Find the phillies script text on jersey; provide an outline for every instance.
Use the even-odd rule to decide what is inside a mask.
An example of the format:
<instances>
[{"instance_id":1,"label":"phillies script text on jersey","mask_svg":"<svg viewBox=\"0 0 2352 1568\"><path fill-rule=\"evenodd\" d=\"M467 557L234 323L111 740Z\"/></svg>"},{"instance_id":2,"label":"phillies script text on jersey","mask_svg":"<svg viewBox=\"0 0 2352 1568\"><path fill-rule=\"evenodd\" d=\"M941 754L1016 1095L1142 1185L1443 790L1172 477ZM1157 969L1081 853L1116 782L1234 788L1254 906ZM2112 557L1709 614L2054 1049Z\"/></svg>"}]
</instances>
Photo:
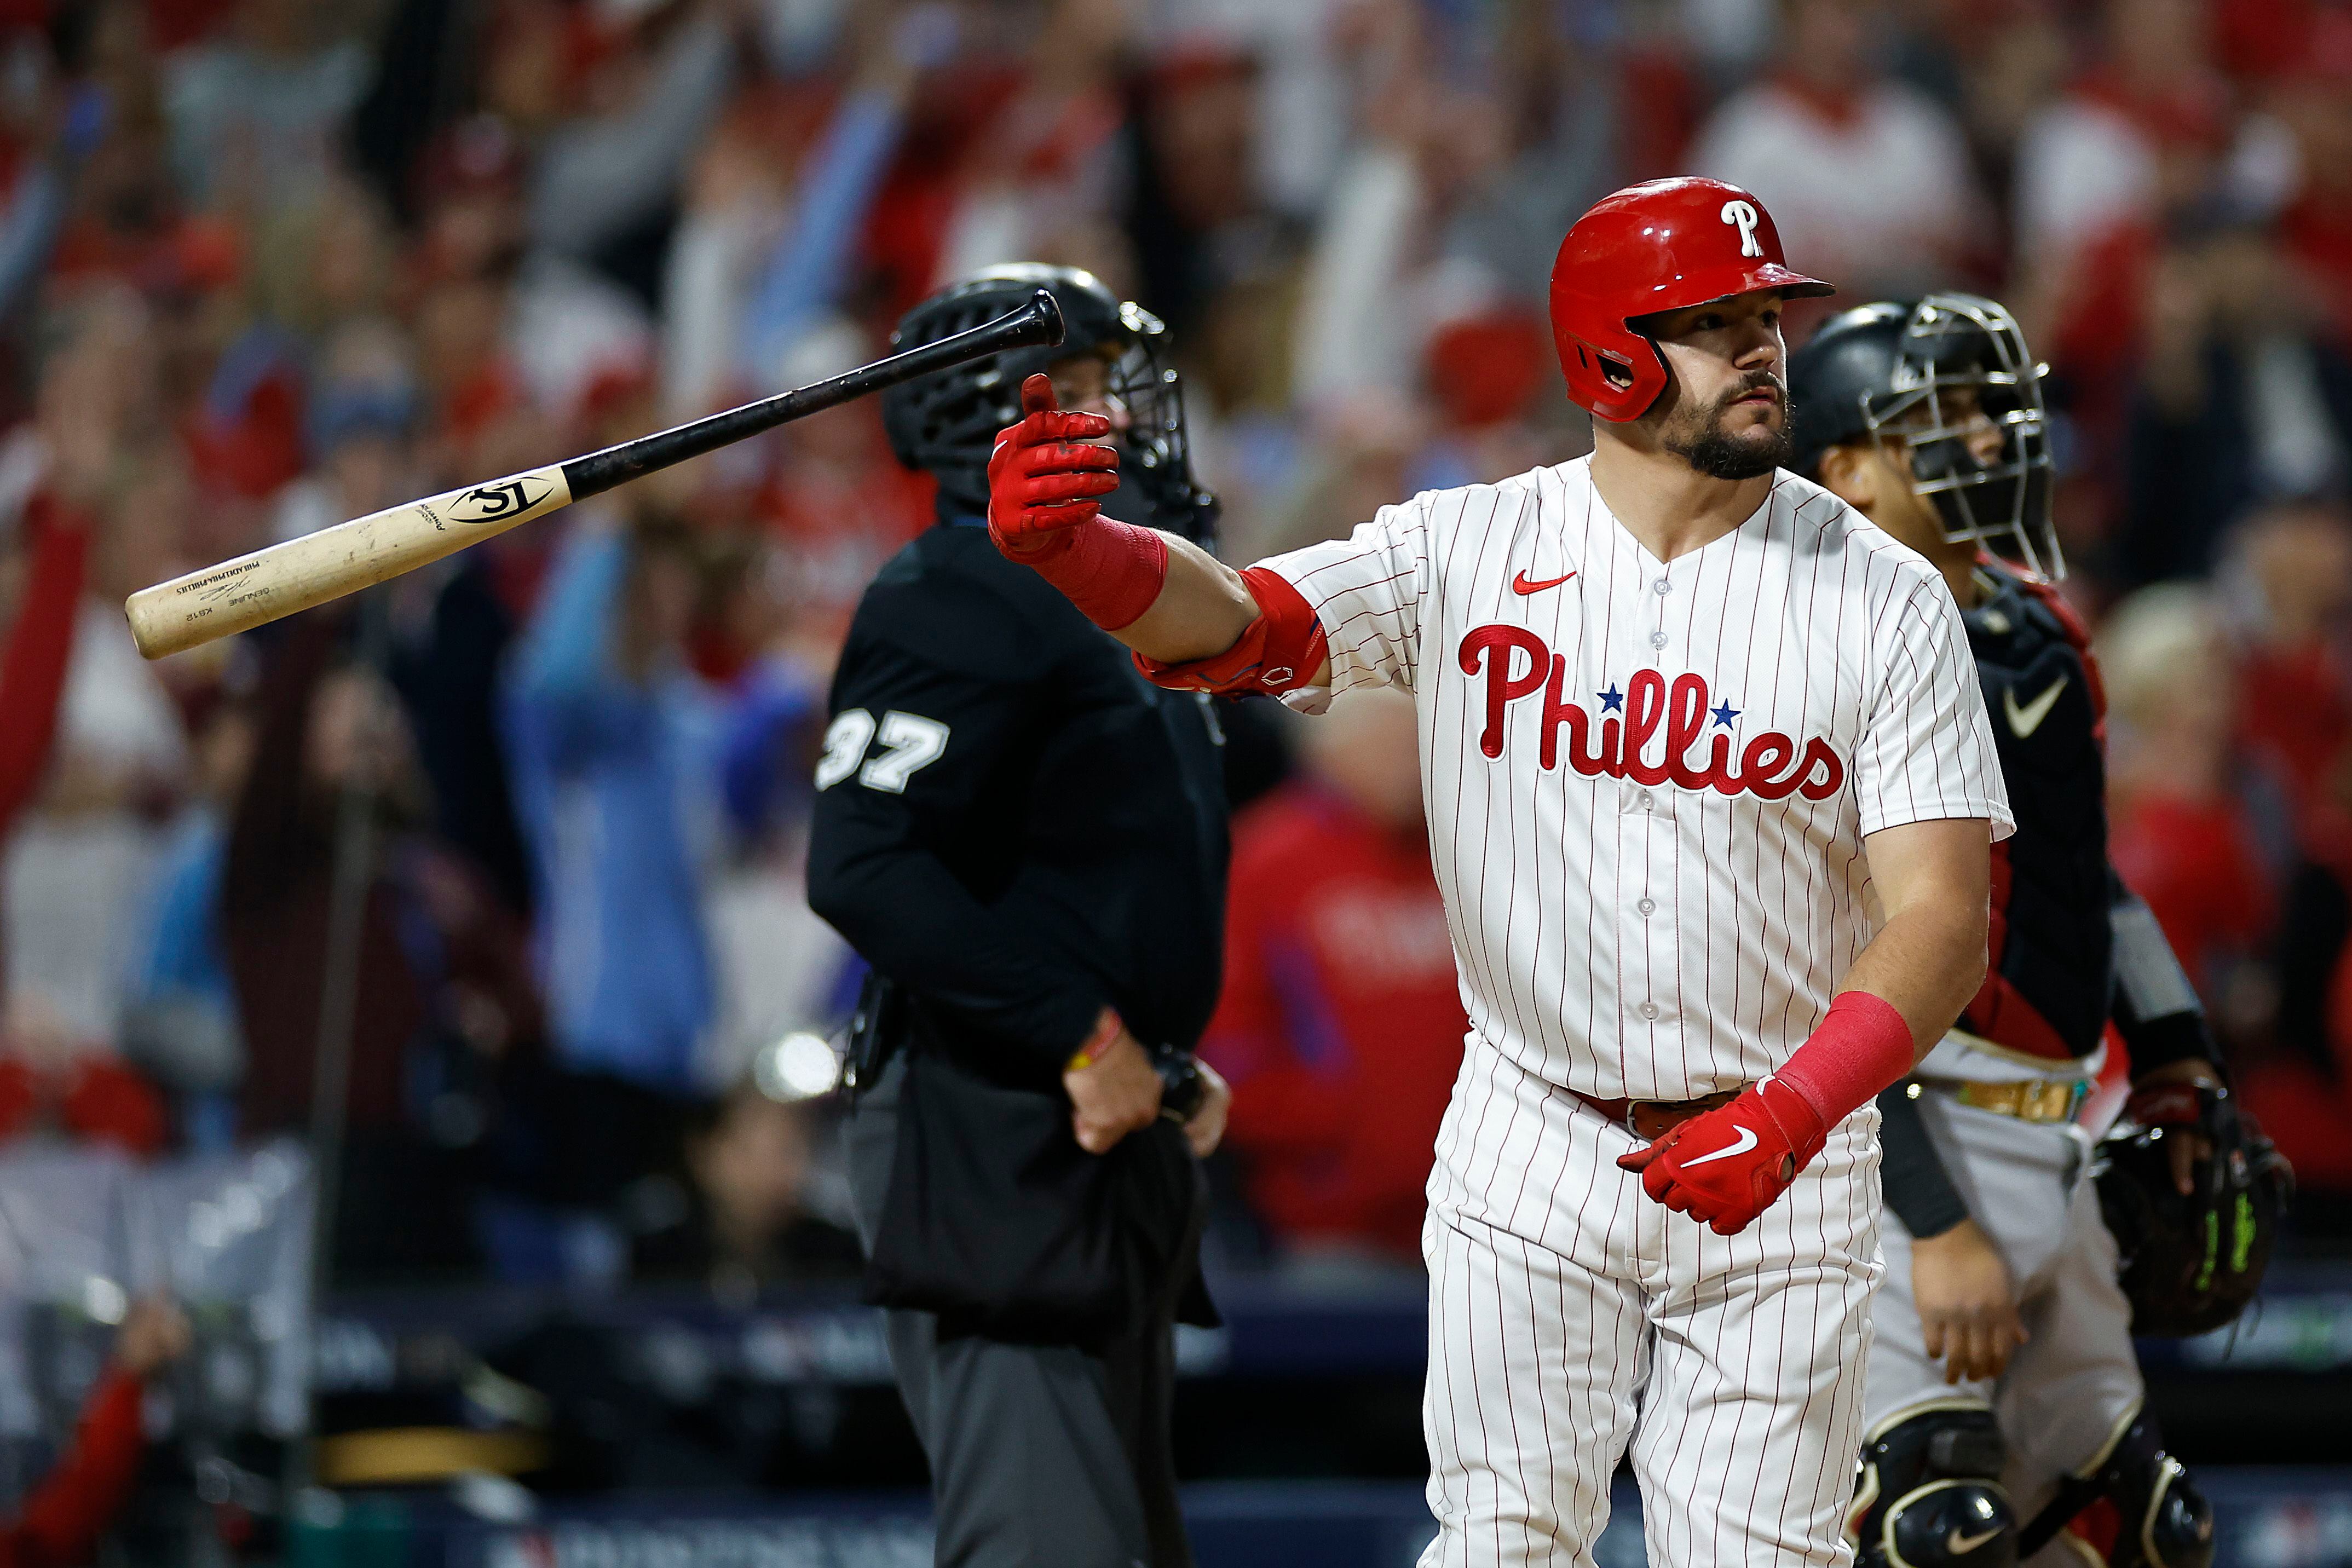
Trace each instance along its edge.
<instances>
[{"instance_id":1,"label":"phillies script text on jersey","mask_svg":"<svg viewBox=\"0 0 2352 1568\"><path fill-rule=\"evenodd\" d=\"M1751 794L1771 802L1796 793L1810 800L1827 800L1843 787L1844 763L1824 740L1811 736L1801 744L1781 731L1766 731L1748 739L1735 765L1728 735L1714 735L1701 764L1692 761L1692 748L1702 740L1712 704L1706 677L1690 671L1675 675L1670 686L1659 670L1644 668L1631 675L1622 697L1625 718L1595 717L1563 695L1569 661L1552 653L1542 637L1524 627L1495 624L1474 628L1461 641L1458 661L1465 675L1484 676L1485 724L1478 743L1486 758L1500 758L1504 751L1507 706L1542 690L1538 763L1547 773L1559 766L1560 729L1569 731L1568 763L1580 774L1628 779L1646 786L1667 783L1690 790L1712 789L1724 795ZM1643 755L1664 722L1664 754L1654 763ZM1521 652L1530 656L1523 672L1517 666Z\"/></svg>"}]
</instances>

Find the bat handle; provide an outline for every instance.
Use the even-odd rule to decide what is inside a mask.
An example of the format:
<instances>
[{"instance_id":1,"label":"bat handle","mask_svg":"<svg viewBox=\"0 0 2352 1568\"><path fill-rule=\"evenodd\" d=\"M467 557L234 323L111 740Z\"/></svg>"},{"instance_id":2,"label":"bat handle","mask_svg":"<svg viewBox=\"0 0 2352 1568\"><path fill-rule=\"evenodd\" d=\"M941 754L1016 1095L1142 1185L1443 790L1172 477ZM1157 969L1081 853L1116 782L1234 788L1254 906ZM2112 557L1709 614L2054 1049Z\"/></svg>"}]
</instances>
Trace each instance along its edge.
<instances>
[{"instance_id":1,"label":"bat handle","mask_svg":"<svg viewBox=\"0 0 2352 1568\"><path fill-rule=\"evenodd\" d=\"M965 331L856 368L840 375L569 460L562 466L570 494L576 500L875 392L1016 347L1060 345L1066 332L1061 310L1049 290L1039 288L1015 310Z\"/></svg>"}]
</instances>

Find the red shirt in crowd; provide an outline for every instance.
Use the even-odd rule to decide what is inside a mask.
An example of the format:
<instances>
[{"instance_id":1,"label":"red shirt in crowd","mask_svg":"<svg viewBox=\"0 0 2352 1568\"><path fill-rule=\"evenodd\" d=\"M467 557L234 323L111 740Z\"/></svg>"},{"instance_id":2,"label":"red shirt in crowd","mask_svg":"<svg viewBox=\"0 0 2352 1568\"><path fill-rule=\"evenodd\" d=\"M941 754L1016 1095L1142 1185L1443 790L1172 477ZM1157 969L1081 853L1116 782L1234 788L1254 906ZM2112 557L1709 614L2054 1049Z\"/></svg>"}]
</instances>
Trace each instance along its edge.
<instances>
[{"instance_id":1,"label":"red shirt in crowd","mask_svg":"<svg viewBox=\"0 0 2352 1568\"><path fill-rule=\"evenodd\" d=\"M2261 861L2237 803L2227 797L2207 800L2146 794L2116 807L2111 827L2109 855L2117 872L2151 909L2197 988L2210 1000L2211 960L2219 954L2253 950L2267 933L2271 917L2270 894L2258 871Z\"/></svg>"},{"instance_id":2,"label":"red shirt in crowd","mask_svg":"<svg viewBox=\"0 0 2352 1568\"><path fill-rule=\"evenodd\" d=\"M2240 710L2239 742L2251 757L2282 788L2294 813L2299 837L2307 837L2306 819L2321 804L2352 734L2352 701L2333 649L2322 642L2290 647L2255 647L2242 651L2235 692Z\"/></svg>"},{"instance_id":3,"label":"red shirt in crowd","mask_svg":"<svg viewBox=\"0 0 2352 1568\"><path fill-rule=\"evenodd\" d=\"M1227 1142L1244 1159L1253 1205L1286 1245L1341 1242L1416 1258L1435 1136L1458 1068L1466 1027L1443 907L1422 833L1388 830L1325 788L1296 784L1276 793L1237 821L1231 884L1225 990L1201 1050L1234 1089Z\"/></svg>"},{"instance_id":4,"label":"red shirt in crowd","mask_svg":"<svg viewBox=\"0 0 2352 1568\"><path fill-rule=\"evenodd\" d=\"M61 504L40 492L26 506L24 524L28 535L27 567L18 595L18 606L0 658L0 833L5 833L34 795L45 774L72 648L84 578L89 521L64 514Z\"/></svg>"},{"instance_id":5,"label":"red shirt in crowd","mask_svg":"<svg viewBox=\"0 0 2352 1568\"><path fill-rule=\"evenodd\" d=\"M0 1568L74 1568L91 1560L100 1534L121 1509L135 1479L143 1447L142 1383L128 1373L114 1368L95 1385L84 1404L74 1441L56 1466L26 1498L16 1519L0 1524Z\"/></svg>"}]
</instances>

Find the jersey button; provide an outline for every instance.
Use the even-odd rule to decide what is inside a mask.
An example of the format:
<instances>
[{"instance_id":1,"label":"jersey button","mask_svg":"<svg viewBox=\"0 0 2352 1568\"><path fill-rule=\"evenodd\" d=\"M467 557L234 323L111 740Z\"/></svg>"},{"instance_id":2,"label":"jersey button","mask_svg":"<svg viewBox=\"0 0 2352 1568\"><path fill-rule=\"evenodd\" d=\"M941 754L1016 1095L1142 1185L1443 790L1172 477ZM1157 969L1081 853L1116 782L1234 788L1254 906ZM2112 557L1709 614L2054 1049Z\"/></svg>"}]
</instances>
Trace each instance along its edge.
<instances>
[{"instance_id":1,"label":"jersey button","mask_svg":"<svg viewBox=\"0 0 2352 1568\"><path fill-rule=\"evenodd\" d=\"M1666 646L1669 639L1667 634L1661 630L1652 633L1649 640L1654 648L1663 648Z\"/></svg>"},{"instance_id":2,"label":"jersey button","mask_svg":"<svg viewBox=\"0 0 2352 1568\"><path fill-rule=\"evenodd\" d=\"M1654 1020L1659 1015L1660 1010L1654 1002L1645 1001L1640 1005L1638 1011L1645 1020Z\"/></svg>"},{"instance_id":3,"label":"jersey button","mask_svg":"<svg viewBox=\"0 0 2352 1568\"><path fill-rule=\"evenodd\" d=\"M1645 791L1638 796L1641 808L1645 811L1654 809L1654 796L1650 793Z\"/></svg>"},{"instance_id":4,"label":"jersey button","mask_svg":"<svg viewBox=\"0 0 2352 1568\"><path fill-rule=\"evenodd\" d=\"M1656 902L1652 899L1645 897L1638 901L1636 907L1639 913L1645 917L1654 914L1656 909Z\"/></svg>"},{"instance_id":5,"label":"jersey button","mask_svg":"<svg viewBox=\"0 0 2352 1568\"><path fill-rule=\"evenodd\" d=\"M1670 579L1662 576L1654 582L1654 586L1656 593L1662 595L1668 594L1671 590Z\"/></svg>"}]
</instances>

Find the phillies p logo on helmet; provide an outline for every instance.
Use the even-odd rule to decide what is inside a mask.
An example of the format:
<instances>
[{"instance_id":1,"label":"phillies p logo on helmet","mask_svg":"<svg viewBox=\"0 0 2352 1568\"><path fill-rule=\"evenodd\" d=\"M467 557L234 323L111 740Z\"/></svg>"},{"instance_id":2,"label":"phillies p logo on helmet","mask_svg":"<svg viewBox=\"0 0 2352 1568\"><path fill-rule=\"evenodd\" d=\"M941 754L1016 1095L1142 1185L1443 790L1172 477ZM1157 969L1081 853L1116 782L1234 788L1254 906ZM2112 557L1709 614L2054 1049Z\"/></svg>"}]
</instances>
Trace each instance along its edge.
<instances>
[{"instance_id":1,"label":"phillies p logo on helmet","mask_svg":"<svg viewBox=\"0 0 2352 1568\"><path fill-rule=\"evenodd\" d=\"M1734 200L1726 203L1721 209L1720 217L1725 224L1735 226L1738 228L1741 243L1740 253L1743 257L1761 258L1766 254L1758 240L1756 232L1759 218L1758 208L1748 201Z\"/></svg>"}]
</instances>

